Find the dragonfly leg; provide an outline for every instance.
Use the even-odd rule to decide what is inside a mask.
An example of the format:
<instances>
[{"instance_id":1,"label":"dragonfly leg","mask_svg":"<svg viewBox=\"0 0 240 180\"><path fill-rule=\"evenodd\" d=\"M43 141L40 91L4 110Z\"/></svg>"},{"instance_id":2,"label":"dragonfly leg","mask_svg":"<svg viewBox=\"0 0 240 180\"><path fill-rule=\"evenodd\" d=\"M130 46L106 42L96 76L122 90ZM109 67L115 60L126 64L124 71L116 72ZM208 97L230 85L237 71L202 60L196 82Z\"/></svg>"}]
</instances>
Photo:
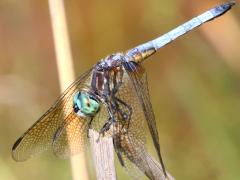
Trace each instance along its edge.
<instances>
[{"instance_id":1,"label":"dragonfly leg","mask_svg":"<svg viewBox=\"0 0 240 180\"><path fill-rule=\"evenodd\" d=\"M120 103L121 104L126 108L127 108L128 112L127 113L122 111L122 109L121 111L119 107L119 111L122 117L122 121L123 119L126 123L127 121L127 127L126 129L130 128L129 127L132 114L132 107L130 106L126 103L120 99L116 97L115 98L116 102Z\"/></svg>"},{"instance_id":2,"label":"dragonfly leg","mask_svg":"<svg viewBox=\"0 0 240 180\"><path fill-rule=\"evenodd\" d=\"M99 133L99 134L103 134L110 129L110 127L115 121L116 120L112 120L110 117L108 120L103 126Z\"/></svg>"},{"instance_id":3,"label":"dragonfly leg","mask_svg":"<svg viewBox=\"0 0 240 180\"><path fill-rule=\"evenodd\" d=\"M110 117L108 120L103 126L99 133L99 138L98 136L97 142L99 142L100 137L103 136L104 136L105 132L109 130L111 125L116 121L112 121Z\"/></svg>"},{"instance_id":4,"label":"dragonfly leg","mask_svg":"<svg viewBox=\"0 0 240 180\"><path fill-rule=\"evenodd\" d=\"M108 109L109 116L110 116L106 123L105 123L99 133L99 137L97 141L99 141L100 136L103 135L104 137L104 133L109 130L111 125L116 122L114 117L114 113L112 111L109 107L109 105L107 109Z\"/></svg>"}]
</instances>

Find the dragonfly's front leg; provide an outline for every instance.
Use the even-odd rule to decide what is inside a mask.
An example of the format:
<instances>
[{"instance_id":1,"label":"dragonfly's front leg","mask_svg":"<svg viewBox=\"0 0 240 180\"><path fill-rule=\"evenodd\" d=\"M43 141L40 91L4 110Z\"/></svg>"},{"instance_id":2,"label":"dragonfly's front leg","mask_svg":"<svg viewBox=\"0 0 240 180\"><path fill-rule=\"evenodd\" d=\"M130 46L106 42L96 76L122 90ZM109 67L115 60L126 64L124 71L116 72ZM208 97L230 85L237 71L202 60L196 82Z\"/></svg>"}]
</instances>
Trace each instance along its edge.
<instances>
[{"instance_id":1,"label":"dragonfly's front leg","mask_svg":"<svg viewBox=\"0 0 240 180\"><path fill-rule=\"evenodd\" d=\"M107 105L107 109L108 111L109 117L106 123L104 124L99 133L99 138L102 134L104 137L104 133L109 130L112 124L116 122L114 115L114 113L112 109L109 105Z\"/></svg>"},{"instance_id":2,"label":"dragonfly's front leg","mask_svg":"<svg viewBox=\"0 0 240 180\"><path fill-rule=\"evenodd\" d=\"M109 130L111 125L116 122L114 121L116 120L112 120L110 117L107 122L104 124L99 133L100 135L103 134L103 136L105 132Z\"/></svg>"},{"instance_id":3,"label":"dragonfly's front leg","mask_svg":"<svg viewBox=\"0 0 240 180\"><path fill-rule=\"evenodd\" d=\"M105 131L106 133L110 128L110 127L113 123L111 120L110 116L108 120L105 124L104 124L99 133L99 135L97 141L98 143L100 139L100 137L105 135Z\"/></svg>"},{"instance_id":4,"label":"dragonfly's front leg","mask_svg":"<svg viewBox=\"0 0 240 180\"><path fill-rule=\"evenodd\" d=\"M119 71L118 82L117 79L116 75L113 81L114 87L112 90L111 97L112 95L112 99L114 106L114 110L115 108L118 114L119 112L121 116L121 120L127 121L130 120L132 113L132 108L126 103L120 99L116 96L119 90L123 83L123 77L124 71L123 70ZM124 107L128 109L128 113L124 112L119 106L119 104L123 105Z\"/></svg>"}]
</instances>

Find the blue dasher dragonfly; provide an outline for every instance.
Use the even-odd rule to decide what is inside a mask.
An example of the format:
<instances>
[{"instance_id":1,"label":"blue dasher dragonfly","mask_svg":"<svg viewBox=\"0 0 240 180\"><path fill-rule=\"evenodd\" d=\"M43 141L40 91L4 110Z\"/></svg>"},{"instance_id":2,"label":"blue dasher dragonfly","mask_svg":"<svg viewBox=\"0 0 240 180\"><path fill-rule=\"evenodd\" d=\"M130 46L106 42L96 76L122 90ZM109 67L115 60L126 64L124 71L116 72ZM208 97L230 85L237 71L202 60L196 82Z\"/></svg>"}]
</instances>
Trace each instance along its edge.
<instances>
[{"instance_id":1,"label":"blue dasher dragonfly","mask_svg":"<svg viewBox=\"0 0 240 180\"><path fill-rule=\"evenodd\" d=\"M102 137L109 133L113 138L113 142L115 151L122 166L125 168L129 161L135 165L152 180L154 178L150 171L153 161L147 160L145 151L145 142L144 123L147 123L164 175L167 176L160 150L159 137L156 122L149 95L147 82L146 73L142 65L143 60L154 54L157 50L204 23L222 15L229 10L236 3L232 2L228 2L215 7L192 19L160 37L129 50L125 53L118 53L110 55L96 63L93 67L82 75L66 89L51 108L20 137L15 143L12 148L12 156L15 161L23 161L28 159L33 156L46 150L52 148L56 155L63 158L78 153L84 149L88 141L88 130L93 129L99 132Z\"/></svg>"}]
</instances>

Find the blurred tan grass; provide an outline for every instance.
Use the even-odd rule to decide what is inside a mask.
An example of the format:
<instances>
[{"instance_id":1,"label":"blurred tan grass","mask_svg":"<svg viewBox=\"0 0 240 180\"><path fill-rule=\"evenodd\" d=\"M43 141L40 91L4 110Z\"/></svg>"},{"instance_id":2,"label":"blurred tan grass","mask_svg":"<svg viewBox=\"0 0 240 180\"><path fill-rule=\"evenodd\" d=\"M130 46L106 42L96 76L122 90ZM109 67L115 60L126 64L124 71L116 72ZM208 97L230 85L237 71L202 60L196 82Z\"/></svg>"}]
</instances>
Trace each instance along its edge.
<instances>
[{"instance_id":1,"label":"blurred tan grass","mask_svg":"<svg viewBox=\"0 0 240 180\"><path fill-rule=\"evenodd\" d=\"M62 93L75 79L74 73L73 62L70 47L67 28L66 18L64 6L64 1L62 0L48 0L49 4L50 14L52 25L54 41L56 56L57 65L59 80ZM88 180L88 174L86 162L85 157L85 153L83 152L78 155L72 156L70 160L71 161L72 175L73 180Z\"/></svg>"}]
</instances>

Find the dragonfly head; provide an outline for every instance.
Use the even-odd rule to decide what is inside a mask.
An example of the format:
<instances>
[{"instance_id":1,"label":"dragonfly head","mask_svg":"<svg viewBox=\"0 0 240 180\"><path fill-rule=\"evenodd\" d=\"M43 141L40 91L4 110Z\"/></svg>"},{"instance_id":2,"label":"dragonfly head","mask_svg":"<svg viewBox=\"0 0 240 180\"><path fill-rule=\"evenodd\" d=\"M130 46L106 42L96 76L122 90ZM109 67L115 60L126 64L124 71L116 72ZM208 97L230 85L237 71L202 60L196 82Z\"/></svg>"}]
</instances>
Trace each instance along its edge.
<instances>
[{"instance_id":1,"label":"dragonfly head","mask_svg":"<svg viewBox=\"0 0 240 180\"><path fill-rule=\"evenodd\" d=\"M115 68L121 66L122 62L123 62L125 57L124 56L122 53L115 53L117 54L112 54L101 60L96 66L97 70L107 70Z\"/></svg>"},{"instance_id":2,"label":"dragonfly head","mask_svg":"<svg viewBox=\"0 0 240 180\"><path fill-rule=\"evenodd\" d=\"M87 92L83 91L78 91L74 96L73 101L73 105L74 111L78 116L83 117L91 117L95 116L100 109L100 104L99 102L94 96Z\"/></svg>"}]
</instances>

